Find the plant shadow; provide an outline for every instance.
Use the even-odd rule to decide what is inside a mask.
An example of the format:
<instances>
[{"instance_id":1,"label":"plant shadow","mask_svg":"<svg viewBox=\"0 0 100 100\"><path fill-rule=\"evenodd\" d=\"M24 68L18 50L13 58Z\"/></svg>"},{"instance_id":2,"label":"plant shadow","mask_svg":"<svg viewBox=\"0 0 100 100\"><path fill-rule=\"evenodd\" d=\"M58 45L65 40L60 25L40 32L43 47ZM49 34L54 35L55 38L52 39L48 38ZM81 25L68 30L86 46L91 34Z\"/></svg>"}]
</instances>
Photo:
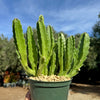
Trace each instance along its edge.
<instances>
[{"instance_id":1,"label":"plant shadow","mask_svg":"<svg viewBox=\"0 0 100 100\"><path fill-rule=\"evenodd\" d=\"M89 94L91 95L100 96L100 85L94 85L82 84L72 83L70 87L71 91L71 93L76 93Z\"/></svg>"}]
</instances>

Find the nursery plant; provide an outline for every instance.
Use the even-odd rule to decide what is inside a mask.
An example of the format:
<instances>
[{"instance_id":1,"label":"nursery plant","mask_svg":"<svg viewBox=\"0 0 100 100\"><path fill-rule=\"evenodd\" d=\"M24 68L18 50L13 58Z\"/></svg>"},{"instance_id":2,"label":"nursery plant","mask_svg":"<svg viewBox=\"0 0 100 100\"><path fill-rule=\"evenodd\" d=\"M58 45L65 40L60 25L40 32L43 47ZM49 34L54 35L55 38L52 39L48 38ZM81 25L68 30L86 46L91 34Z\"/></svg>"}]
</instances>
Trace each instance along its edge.
<instances>
[{"instance_id":1,"label":"nursery plant","mask_svg":"<svg viewBox=\"0 0 100 100\"><path fill-rule=\"evenodd\" d=\"M22 65L27 75L35 77L41 77L41 76L45 78L44 76L48 77L52 76L56 77L56 79L52 81L54 81L58 78L61 77L59 81L64 81L63 85L65 86L66 84L68 85L71 83L68 81L70 83L66 83L64 82L68 80L62 80L63 78L64 77L71 80L80 70L80 69L82 66L84 61L86 60L89 50L90 39L88 34L86 33L81 34L81 35L77 49L75 46L75 37L73 36L67 37L66 39L62 33L58 34L58 38L56 41L54 38L53 30L51 26L50 25L46 27L44 23L44 19L42 15L41 16L40 14L39 19L36 25L37 33L37 37L38 35L37 41L34 40L33 29L32 30L31 26L28 26L26 34L26 38L25 38L23 33L22 26L19 19L15 18L13 21L13 26L12 24L13 30L13 35L16 48L16 51ZM30 82L31 84L35 84L34 86L36 85L37 81L39 82L41 82L39 81L44 78L39 78L41 79L36 81L34 81L38 78L33 78L36 79L32 82L31 80ZM45 82L46 84L48 83L50 84L46 87L51 86L50 83L53 84L55 83L60 84L60 82ZM33 100L38 100L42 98L40 97L35 97L36 93L35 95L31 90L31 93L33 93L35 99ZM48 97L48 96L47 94L47 98L42 96L43 100L51 100L49 99L51 98L47 99ZM63 95L60 95L60 97L58 97L58 100L62 100L61 99ZM65 100L68 98L64 97L63 100ZM51 99L54 100L55 100L56 97L55 97ZM60 90L64 95L63 90ZM42 85L44 85L44 81L43 80ZM43 91L41 92L43 95L44 88ZM38 90L39 92L42 90ZM57 92L57 94L61 94L59 93ZM58 86L57 84L56 88ZM32 85L31 86L32 88Z\"/></svg>"}]
</instances>

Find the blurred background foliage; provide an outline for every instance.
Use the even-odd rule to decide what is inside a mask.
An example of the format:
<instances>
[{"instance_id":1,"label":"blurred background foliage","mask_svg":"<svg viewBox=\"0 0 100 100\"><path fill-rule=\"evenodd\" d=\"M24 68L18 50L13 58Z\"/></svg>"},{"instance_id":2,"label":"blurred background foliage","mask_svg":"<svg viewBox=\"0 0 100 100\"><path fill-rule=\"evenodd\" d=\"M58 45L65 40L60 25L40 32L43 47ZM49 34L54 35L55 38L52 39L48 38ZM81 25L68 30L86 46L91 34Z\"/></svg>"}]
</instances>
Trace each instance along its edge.
<instances>
[{"instance_id":1,"label":"blurred background foliage","mask_svg":"<svg viewBox=\"0 0 100 100\"><path fill-rule=\"evenodd\" d=\"M7 38L2 35L0 37L0 74L1 74L6 71L15 72L21 71L22 69L21 65L17 57L15 46L13 40L13 39L8 40Z\"/></svg>"},{"instance_id":2,"label":"blurred background foliage","mask_svg":"<svg viewBox=\"0 0 100 100\"><path fill-rule=\"evenodd\" d=\"M99 19L93 27L92 30L93 30L92 32L92 36L90 36L91 40L90 38L90 48L89 53L87 59L84 63L84 65L81 69L81 70L78 75L73 78L73 82L90 83L88 82L93 83L97 81L100 81L100 66L99 68L100 64L100 15L99 13L98 18ZM1 74L6 71L15 72L15 73L18 72L22 72L24 71L17 57L15 46L13 40L13 39L12 37L9 41L8 38L4 37L3 34L0 36L0 74ZM75 39L76 43L76 48L80 37L80 34L79 33L75 35L76 41ZM37 40L37 31L34 27L33 30L35 41ZM56 32L53 27L53 29L55 40L57 37L59 32ZM68 35L63 32L62 33L66 36L64 37L68 37Z\"/></svg>"}]
</instances>

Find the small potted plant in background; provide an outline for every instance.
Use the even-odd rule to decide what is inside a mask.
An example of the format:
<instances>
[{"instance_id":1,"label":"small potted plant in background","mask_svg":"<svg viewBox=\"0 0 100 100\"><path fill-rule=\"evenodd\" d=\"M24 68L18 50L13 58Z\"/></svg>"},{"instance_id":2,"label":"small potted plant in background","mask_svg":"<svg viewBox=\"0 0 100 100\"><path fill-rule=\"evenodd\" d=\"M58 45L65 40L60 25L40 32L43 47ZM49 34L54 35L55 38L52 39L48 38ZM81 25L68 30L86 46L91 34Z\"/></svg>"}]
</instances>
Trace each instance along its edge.
<instances>
[{"instance_id":1,"label":"small potted plant in background","mask_svg":"<svg viewBox=\"0 0 100 100\"><path fill-rule=\"evenodd\" d=\"M88 34L86 33L81 34L81 35L77 49L75 46L75 40L74 36L71 36L67 38L66 39L62 33L61 32L58 36L58 39L56 40L54 39L52 27L51 26L47 26L47 28L44 24L44 19L42 15L40 15L39 20L38 19L36 30L37 28L37 34L38 38L35 42L33 33L34 35L32 28L29 26L27 29L26 35L26 39L25 40L24 36L21 23L20 22L18 19L14 19L13 22L13 34L14 40L16 47L16 51L25 71L28 74L26 75L32 76L29 78L31 94L31 99L34 100L67 100L68 92L72 77L76 75L79 71L82 66L84 61L85 61L88 54L89 50L90 39Z\"/></svg>"}]
</instances>

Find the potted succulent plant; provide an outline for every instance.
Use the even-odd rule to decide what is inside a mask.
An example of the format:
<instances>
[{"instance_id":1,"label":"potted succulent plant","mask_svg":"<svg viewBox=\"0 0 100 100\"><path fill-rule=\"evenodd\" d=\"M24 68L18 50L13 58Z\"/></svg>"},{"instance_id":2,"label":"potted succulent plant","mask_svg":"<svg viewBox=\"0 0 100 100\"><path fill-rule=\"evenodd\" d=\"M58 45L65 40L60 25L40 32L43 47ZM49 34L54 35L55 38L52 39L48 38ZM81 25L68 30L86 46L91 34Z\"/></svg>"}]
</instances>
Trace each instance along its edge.
<instances>
[{"instance_id":1,"label":"potted succulent plant","mask_svg":"<svg viewBox=\"0 0 100 100\"><path fill-rule=\"evenodd\" d=\"M83 64L88 54L89 50L90 39L88 34L86 33L81 34L81 35L77 49L75 46L75 37L73 36L67 37L66 39L62 33L58 34L58 39L56 40L54 39L52 27L51 26L47 26L47 28L44 24L44 19L42 15L40 15L39 20L38 19L36 30L37 28L37 35L38 37L36 42L34 39L34 35L32 28L29 26L27 29L26 35L26 39L25 40L24 36L21 23L20 22L18 19L14 19L13 22L13 34L14 40L16 47L16 51L20 60L21 63L26 73L30 76L31 76L29 80L30 83L31 97L32 100L67 100L68 91L71 81L72 77L76 75L79 71Z\"/></svg>"}]
</instances>

